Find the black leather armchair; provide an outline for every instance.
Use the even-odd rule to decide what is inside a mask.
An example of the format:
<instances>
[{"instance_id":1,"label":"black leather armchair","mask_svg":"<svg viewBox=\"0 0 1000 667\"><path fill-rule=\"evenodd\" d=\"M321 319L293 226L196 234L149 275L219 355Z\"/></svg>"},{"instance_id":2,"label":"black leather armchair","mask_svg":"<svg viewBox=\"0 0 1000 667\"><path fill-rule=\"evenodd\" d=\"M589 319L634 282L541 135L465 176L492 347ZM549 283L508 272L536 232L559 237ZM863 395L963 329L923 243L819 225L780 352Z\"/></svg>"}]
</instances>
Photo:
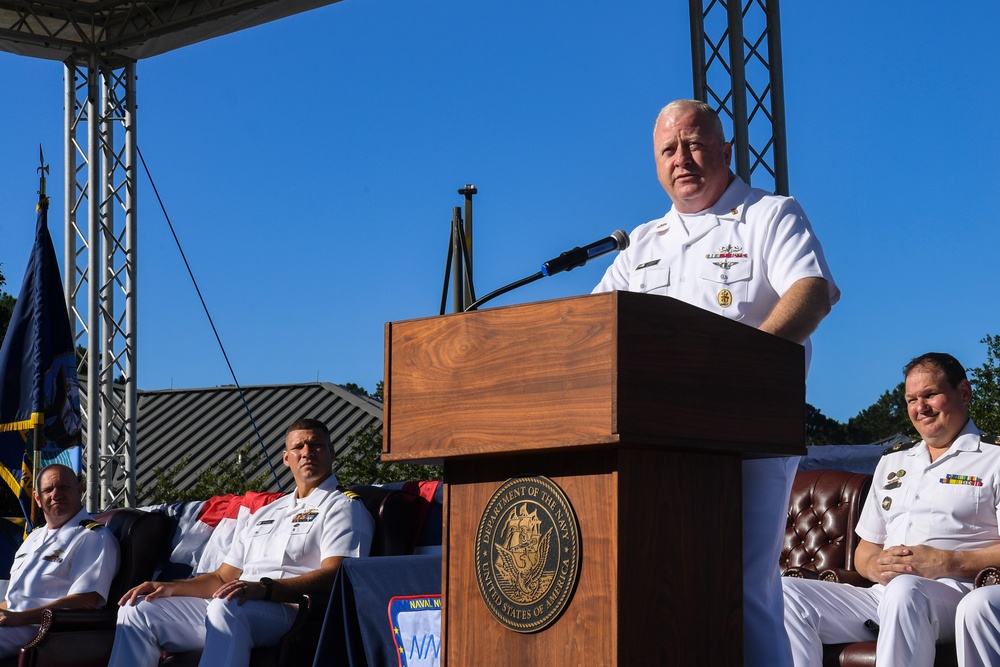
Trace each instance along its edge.
<instances>
[{"instance_id":1,"label":"black leather armchair","mask_svg":"<svg viewBox=\"0 0 1000 667\"><path fill-rule=\"evenodd\" d=\"M854 569L854 553L859 539L854 532L873 476L834 470L799 471L793 484L781 563L784 575L818 579L867 587L873 584ZM823 667L875 667L876 640L852 643L824 645ZM937 646L935 667L954 667L958 664L954 643L944 643ZM976 586L1000 583L1000 568L985 568L977 577Z\"/></svg>"},{"instance_id":2,"label":"black leather armchair","mask_svg":"<svg viewBox=\"0 0 1000 667\"><path fill-rule=\"evenodd\" d=\"M110 510L94 517L106 525L119 541L120 551L119 571L112 582L107 603L103 608L91 610L73 609L59 609L45 610L38 634L24 646L17 657L0 662L0 667L32 667L57 665L61 667L106 667L113 640L118 601L127 590L141 582L152 578L160 558L168 551L167 547L174 523L166 515L122 508Z\"/></svg>"}]
</instances>

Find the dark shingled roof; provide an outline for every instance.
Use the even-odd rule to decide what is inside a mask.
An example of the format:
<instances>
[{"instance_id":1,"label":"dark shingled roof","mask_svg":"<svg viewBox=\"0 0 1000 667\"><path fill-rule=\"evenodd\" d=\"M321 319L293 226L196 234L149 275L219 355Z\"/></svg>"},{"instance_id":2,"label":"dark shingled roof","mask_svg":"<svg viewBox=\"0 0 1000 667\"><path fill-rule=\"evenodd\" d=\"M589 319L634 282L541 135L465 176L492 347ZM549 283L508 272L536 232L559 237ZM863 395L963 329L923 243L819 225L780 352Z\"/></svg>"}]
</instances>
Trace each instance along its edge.
<instances>
[{"instance_id":1,"label":"dark shingled roof","mask_svg":"<svg viewBox=\"0 0 1000 667\"><path fill-rule=\"evenodd\" d=\"M259 453L260 444L236 386L204 389L181 389L138 392L138 422L136 455L137 489L153 486L155 469L169 469L188 456L190 462L176 481L179 491L192 486L200 471L219 460L232 460L238 450L248 443ZM335 456L346 451L346 437L370 425L381 431L383 409L381 403L329 383L310 383L243 387L243 391L264 445L285 491L295 488L291 474L282 462L285 428L297 419L306 417L321 420L330 430ZM252 479L271 469L261 455L257 465L247 473ZM272 475L268 490L279 490ZM137 502L144 503L140 494Z\"/></svg>"}]
</instances>

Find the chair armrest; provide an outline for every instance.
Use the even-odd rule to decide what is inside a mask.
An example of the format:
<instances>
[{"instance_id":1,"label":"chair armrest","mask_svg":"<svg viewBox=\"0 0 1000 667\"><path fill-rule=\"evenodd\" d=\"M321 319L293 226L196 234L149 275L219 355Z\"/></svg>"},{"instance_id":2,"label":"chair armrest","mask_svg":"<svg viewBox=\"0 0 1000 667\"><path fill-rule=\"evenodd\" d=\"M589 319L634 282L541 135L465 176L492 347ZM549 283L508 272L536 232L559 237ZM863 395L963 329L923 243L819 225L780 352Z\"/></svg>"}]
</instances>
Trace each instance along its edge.
<instances>
[{"instance_id":1,"label":"chair armrest","mask_svg":"<svg viewBox=\"0 0 1000 667\"><path fill-rule=\"evenodd\" d=\"M1000 584L1000 567L988 566L978 573L975 579L975 588Z\"/></svg>"},{"instance_id":2,"label":"chair armrest","mask_svg":"<svg viewBox=\"0 0 1000 667\"><path fill-rule=\"evenodd\" d=\"M845 645L839 655L839 664L846 667L876 667L876 641L870 640L857 642L851 644Z\"/></svg>"},{"instance_id":3,"label":"chair armrest","mask_svg":"<svg viewBox=\"0 0 1000 667\"><path fill-rule=\"evenodd\" d=\"M45 643L50 632L64 632L114 630L117 616L117 608L104 609L48 609L44 611L38 633L24 648L33 647Z\"/></svg>"},{"instance_id":4,"label":"chair armrest","mask_svg":"<svg viewBox=\"0 0 1000 667\"><path fill-rule=\"evenodd\" d=\"M783 572L782 576L786 577L808 579L815 580L819 578L818 573L811 569L799 567L790 567Z\"/></svg>"},{"instance_id":5,"label":"chair armrest","mask_svg":"<svg viewBox=\"0 0 1000 667\"><path fill-rule=\"evenodd\" d=\"M819 573L819 579L833 582L850 584L859 587L867 588L872 586L873 582L854 570L850 570L843 568L831 568Z\"/></svg>"},{"instance_id":6,"label":"chair armrest","mask_svg":"<svg viewBox=\"0 0 1000 667\"><path fill-rule=\"evenodd\" d=\"M303 594L297 602L297 613L292 625L283 638L290 638L296 635L306 623L309 619L310 612L314 603L315 594Z\"/></svg>"},{"instance_id":7,"label":"chair armrest","mask_svg":"<svg viewBox=\"0 0 1000 667\"><path fill-rule=\"evenodd\" d=\"M22 667L44 667L56 665L63 667L106 667L113 644L117 606L107 609L57 609L44 611L38 634L20 649L18 664Z\"/></svg>"},{"instance_id":8,"label":"chair armrest","mask_svg":"<svg viewBox=\"0 0 1000 667\"><path fill-rule=\"evenodd\" d=\"M303 594L297 603L298 610L292 625L280 641L278 647L278 665L285 665L312 664L318 640L323 628L323 623L330 594L320 593L318 594Z\"/></svg>"}]
</instances>

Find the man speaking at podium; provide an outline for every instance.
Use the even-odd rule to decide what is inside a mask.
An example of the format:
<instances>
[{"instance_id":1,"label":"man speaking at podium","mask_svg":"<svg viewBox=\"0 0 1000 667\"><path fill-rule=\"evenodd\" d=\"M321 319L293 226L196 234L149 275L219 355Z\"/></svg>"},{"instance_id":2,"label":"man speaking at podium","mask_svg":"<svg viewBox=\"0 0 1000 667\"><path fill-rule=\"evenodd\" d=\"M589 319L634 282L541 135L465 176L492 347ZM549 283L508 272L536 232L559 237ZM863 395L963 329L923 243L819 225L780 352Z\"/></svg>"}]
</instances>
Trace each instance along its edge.
<instances>
[{"instance_id":1,"label":"man speaking at podium","mask_svg":"<svg viewBox=\"0 0 1000 667\"><path fill-rule=\"evenodd\" d=\"M630 246L618 255L593 292L628 291L666 295L806 346L806 367L810 357L809 337L840 296L819 242L797 201L752 188L730 171L731 145L725 139L721 122L713 109L701 101L681 100L667 104L657 117L652 138L658 179L674 204L664 217L638 226L630 235ZM760 667L791 665L791 652L783 624L783 601L778 566L791 486L798 461L796 457L746 460L743 464L743 528L745 665Z\"/></svg>"}]
</instances>

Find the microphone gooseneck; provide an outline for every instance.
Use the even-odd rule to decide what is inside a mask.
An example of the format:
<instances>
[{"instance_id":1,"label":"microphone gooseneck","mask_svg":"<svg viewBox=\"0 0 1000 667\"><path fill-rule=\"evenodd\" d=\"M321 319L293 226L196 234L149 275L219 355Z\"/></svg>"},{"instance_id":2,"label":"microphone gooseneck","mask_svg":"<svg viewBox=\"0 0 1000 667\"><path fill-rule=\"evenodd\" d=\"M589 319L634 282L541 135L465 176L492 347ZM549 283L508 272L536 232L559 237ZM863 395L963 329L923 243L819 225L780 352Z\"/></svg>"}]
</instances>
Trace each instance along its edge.
<instances>
[{"instance_id":1,"label":"microphone gooseneck","mask_svg":"<svg viewBox=\"0 0 1000 667\"><path fill-rule=\"evenodd\" d=\"M590 244L582 248L576 247L543 264L541 271L507 285L484 296L467 307L464 312L475 311L479 306L507 292L545 277L581 266L593 259L604 255L610 252L624 250L629 246L630 240L628 234L622 230L616 230L610 236Z\"/></svg>"}]
</instances>

